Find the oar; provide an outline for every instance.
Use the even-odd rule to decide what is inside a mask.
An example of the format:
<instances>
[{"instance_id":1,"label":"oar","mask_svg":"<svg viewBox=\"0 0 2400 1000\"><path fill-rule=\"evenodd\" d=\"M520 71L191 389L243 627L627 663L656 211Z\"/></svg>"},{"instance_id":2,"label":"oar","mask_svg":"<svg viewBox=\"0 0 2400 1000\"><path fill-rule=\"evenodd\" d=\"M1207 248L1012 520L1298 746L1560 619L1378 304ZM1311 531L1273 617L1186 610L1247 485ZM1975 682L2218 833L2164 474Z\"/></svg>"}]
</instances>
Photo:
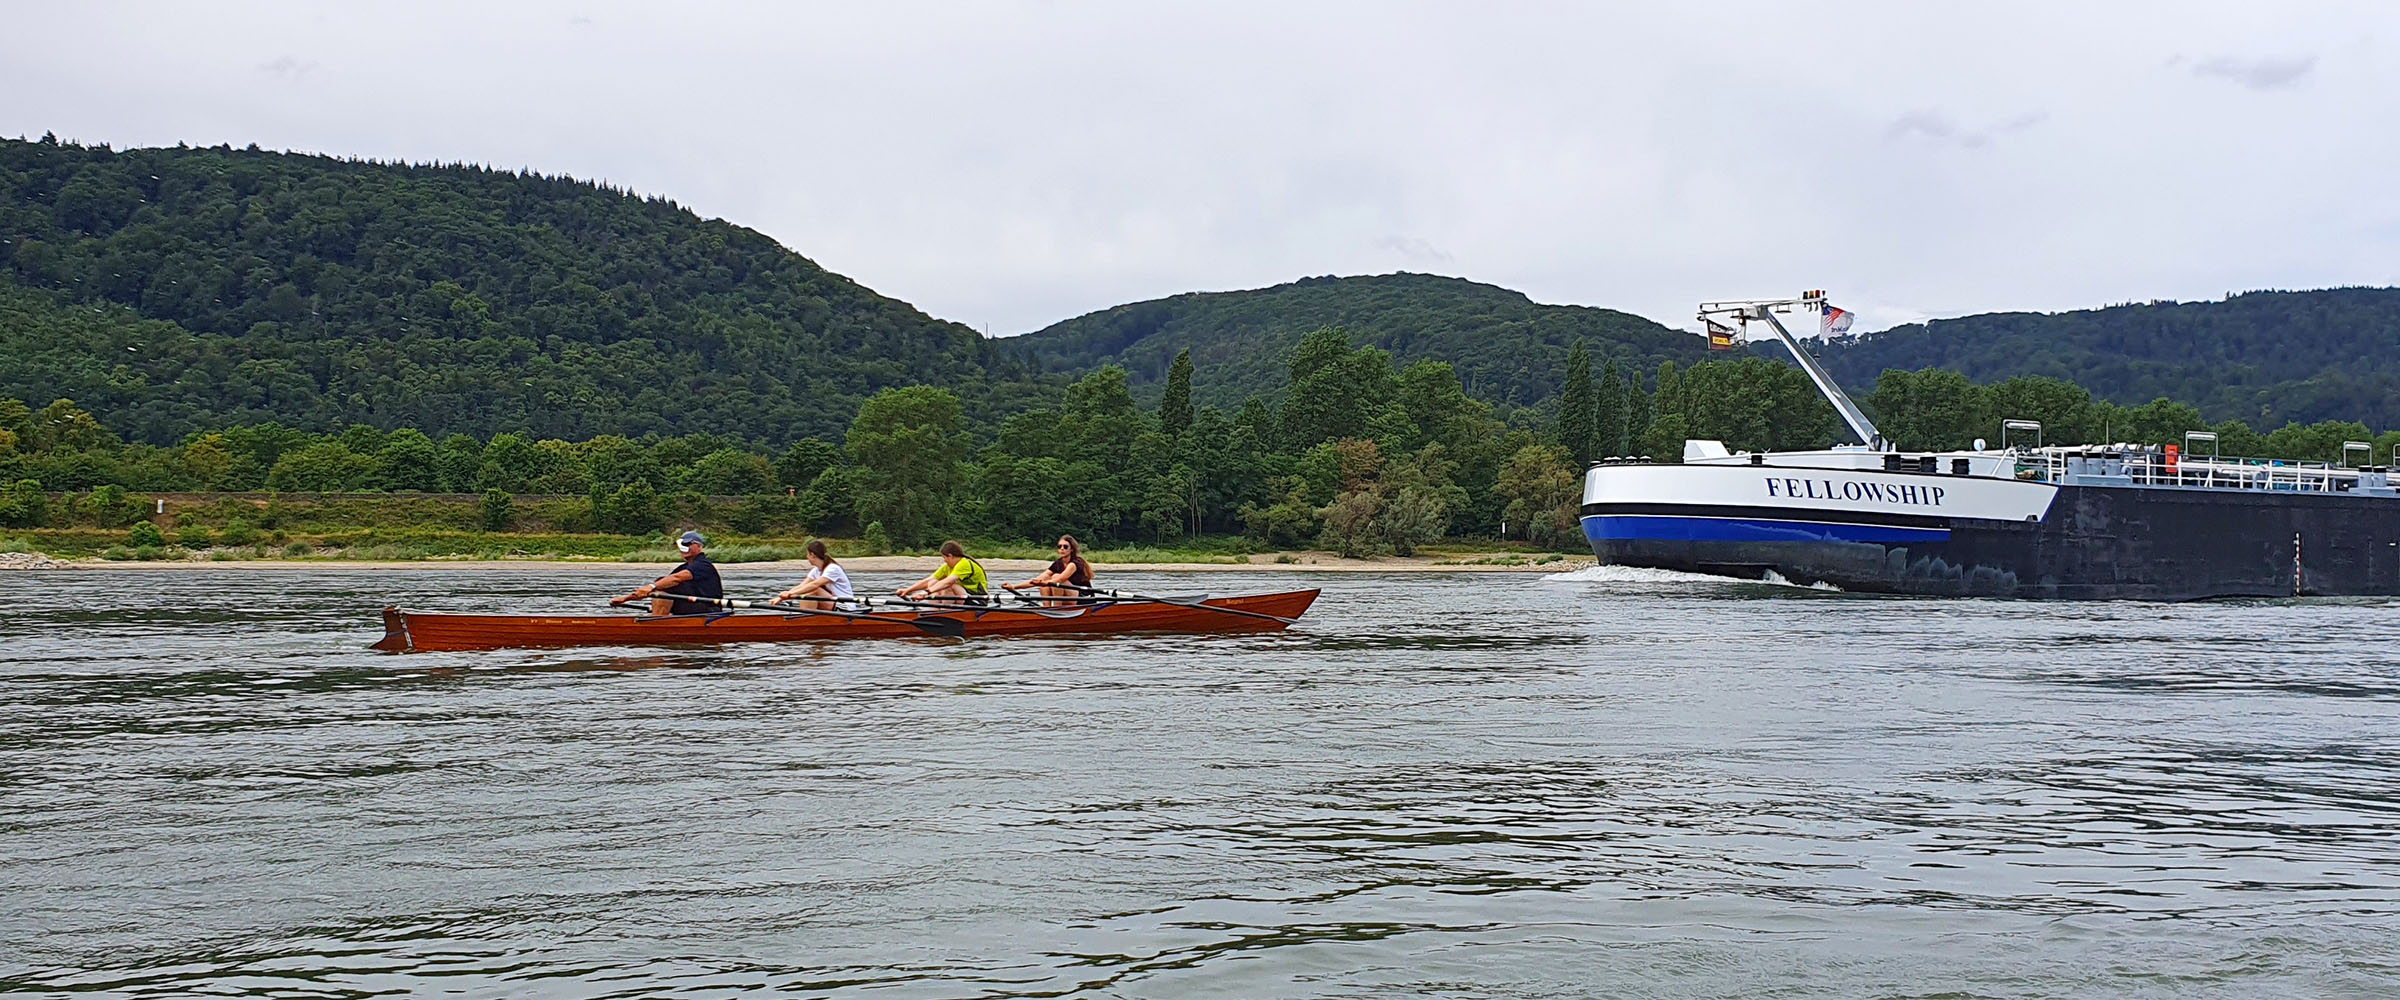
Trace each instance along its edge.
<instances>
[{"instance_id":1,"label":"oar","mask_svg":"<svg viewBox=\"0 0 2400 1000\"><path fill-rule=\"evenodd\" d=\"M1276 622L1287 625L1296 624L1297 620L1269 614L1196 602L1180 601L1148 595L1130 594L1112 590L1103 591L1093 588L1068 586L1067 588L1092 596L1106 596L1117 600L1153 603L1184 608L1209 611Z\"/></svg>"},{"instance_id":2,"label":"oar","mask_svg":"<svg viewBox=\"0 0 2400 1000\"><path fill-rule=\"evenodd\" d=\"M1028 613L1054 618L1076 617L1088 611L1091 607L1065 608L1016 607L994 604L947 604L886 597L871 599L870 605L907 607L914 609L921 609L928 613L945 613L972 612L977 614L988 613Z\"/></svg>"},{"instance_id":3,"label":"oar","mask_svg":"<svg viewBox=\"0 0 2400 1000\"><path fill-rule=\"evenodd\" d=\"M801 608L776 602L703 597L670 593L657 593L652 596L712 604L731 609L761 609L783 611L787 617L820 616L854 620L893 622L912 626L928 634L950 638L964 638L964 624L953 619L916 616L904 617L863 612Z\"/></svg>"}]
</instances>

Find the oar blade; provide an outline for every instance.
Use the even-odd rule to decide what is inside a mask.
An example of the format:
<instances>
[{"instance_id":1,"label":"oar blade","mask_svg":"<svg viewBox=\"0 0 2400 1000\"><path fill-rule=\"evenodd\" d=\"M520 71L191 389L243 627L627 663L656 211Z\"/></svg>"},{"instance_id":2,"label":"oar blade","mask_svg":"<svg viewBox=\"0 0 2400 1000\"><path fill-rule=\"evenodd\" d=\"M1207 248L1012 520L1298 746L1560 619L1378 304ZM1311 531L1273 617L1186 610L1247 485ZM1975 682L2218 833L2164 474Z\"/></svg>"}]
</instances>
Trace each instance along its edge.
<instances>
[{"instance_id":1,"label":"oar blade","mask_svg":"<svg viewBox=\"0 0 2400 1000\"><path fill-rule=\"evenodd\" d=\"M930 635L948 638L965 638L964 622L956 618L919 616L909 623Z\"/></svg>"}]
</instances>

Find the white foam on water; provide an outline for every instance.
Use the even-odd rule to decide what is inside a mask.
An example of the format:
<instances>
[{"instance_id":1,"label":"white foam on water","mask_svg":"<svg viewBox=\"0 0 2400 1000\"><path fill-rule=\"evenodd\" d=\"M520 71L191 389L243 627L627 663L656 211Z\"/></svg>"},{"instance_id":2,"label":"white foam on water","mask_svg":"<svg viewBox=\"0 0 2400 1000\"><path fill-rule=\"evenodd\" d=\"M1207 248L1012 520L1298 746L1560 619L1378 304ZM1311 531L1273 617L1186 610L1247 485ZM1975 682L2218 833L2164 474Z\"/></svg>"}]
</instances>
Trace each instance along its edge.
<instances>
[{"instance_id":1,"label":"white foam on water","mask_svg":"<svg viewBox=\"0 0 2400 1000\"><path fill-rule=\"evenodd\" d=\"M1547 574L1539 578L1541 582L1552 583L1704 584L1731 585L1759 583L1840 593L1841 588L1822 581L1803 586L1769 569L1759 580L1641 567L1614 565L1597 565L1566 572Z\"/></svg>"},{"instance_id":2,"label":"white foam on water","mask_svg":"<svg viewBox=\"0 0 2400 1000\"><path fill-rule=\"evenodd\" d=\"M1763 575L1760 582L1776 585L1798 587L1803 586L1794 582L1772 570L1766 570ZM1831 592L1841 592L1841 588L1824 581L1819 581L1805 585L1805 589L1810 589Z\"/></svg>"},{"instance_id":3,"label":"white foam on water","mask_svg":"<svg viewBox=\"0 0 2400 1000\"><path fill-rule=\"evenodd\" d=\"M1661 569L1613 565L1596 565L1566 572L1547 574L1539 578L1541 582L1570 583L1620 583L1665 584L1698 583L1733 584L1749 582L1734 578Z\"/></svg>"}]
</instances>

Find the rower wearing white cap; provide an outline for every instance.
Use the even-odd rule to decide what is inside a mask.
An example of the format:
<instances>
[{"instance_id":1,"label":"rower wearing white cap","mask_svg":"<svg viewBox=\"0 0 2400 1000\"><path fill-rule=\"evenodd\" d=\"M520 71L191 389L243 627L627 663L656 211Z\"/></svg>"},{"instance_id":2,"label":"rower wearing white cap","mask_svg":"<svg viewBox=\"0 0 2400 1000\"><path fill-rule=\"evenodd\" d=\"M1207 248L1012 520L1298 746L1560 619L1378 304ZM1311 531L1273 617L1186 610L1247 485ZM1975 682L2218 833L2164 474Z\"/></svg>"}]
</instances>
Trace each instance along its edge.
<instances>
[{"instance_id":1,"label":"rower wearing white cap","mask_svg":"<svg viewBox=\"0 0 2400 1000\"><path fill-rule=\"evenodd\" d=\"M677 569L612 601L612 605L621 605L645 598L651 599L651 613L655 615L682 615L707 613L718 609L715 605L652 595L663 592L692 597L723 598L723 588L717 570L703 552L705 539L697 530L684 532L675 542L684 562Z\"/></svg>"}]
</instances>

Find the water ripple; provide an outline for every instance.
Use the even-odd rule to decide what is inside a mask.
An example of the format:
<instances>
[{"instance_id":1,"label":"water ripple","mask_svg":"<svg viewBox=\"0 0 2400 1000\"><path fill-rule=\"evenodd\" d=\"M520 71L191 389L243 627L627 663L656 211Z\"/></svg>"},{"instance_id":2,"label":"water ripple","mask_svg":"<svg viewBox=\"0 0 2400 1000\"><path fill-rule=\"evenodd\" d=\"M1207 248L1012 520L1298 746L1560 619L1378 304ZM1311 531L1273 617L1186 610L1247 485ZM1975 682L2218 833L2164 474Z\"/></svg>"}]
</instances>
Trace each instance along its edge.
<instances>
[{"instance_id":1,"label":"water ripple","mask_svg":"<svg viewBox=\"0 0 2400 1000\"><path fill-rule=\"evenodd\" d=\"M364 650L381 605L576 611L615 576L527 571L162 574L128 597L103 574L57 576L69 599L0 623L0 940L0 991L38 994L553 997L1238 995L1637 996L2371 996L2399 991L2400 720L2393 602L2243 602L2177 607L1877 598L1700 579L1466 576L1478 603L1342 577L1259 578L1257 586L1328 585L1303 627L1288 634L382 656ZM1122 580L1131 589L1228 591L1231 580Z\"/></svg>"}]
</instances>

